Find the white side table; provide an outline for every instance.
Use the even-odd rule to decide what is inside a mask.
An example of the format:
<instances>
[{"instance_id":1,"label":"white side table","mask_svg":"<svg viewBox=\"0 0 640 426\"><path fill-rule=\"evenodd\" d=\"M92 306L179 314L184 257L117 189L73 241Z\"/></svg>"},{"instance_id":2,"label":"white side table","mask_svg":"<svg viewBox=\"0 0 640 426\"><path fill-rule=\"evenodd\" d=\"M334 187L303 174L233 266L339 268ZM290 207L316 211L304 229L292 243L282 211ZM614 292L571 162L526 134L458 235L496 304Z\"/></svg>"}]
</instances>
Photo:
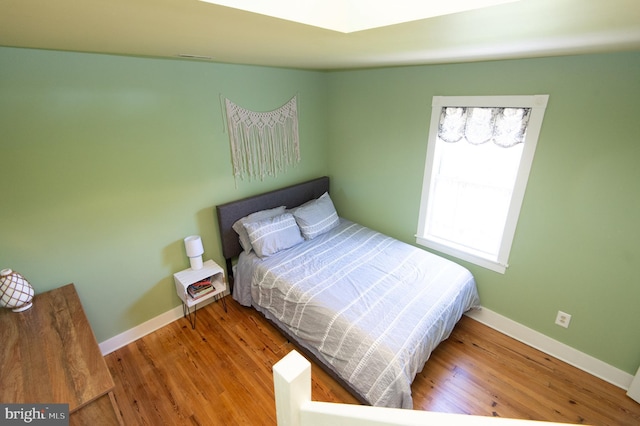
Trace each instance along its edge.
<instances>
[{"instance_id":1,"label":"white side table","mask_svg":"<svg viewBox=\"0 0 640 426\"><path fill-rule=\"evenodd\" d=\"M201 269L196 270L188 269L173 274L177 293L183 304L183 315L189 319L193 329L195 329L196 323L197 304L198 304L213 298L217 301L221 299L226 313L227 310L223 292L227 289L224 274L224 270L216 263L212 260L207 260ZM196 299L192 298L187 290L190 285L200 281L210 277L214 290ZM192 312L190 308L194 308Z\"/></svg>"}]
</instances>

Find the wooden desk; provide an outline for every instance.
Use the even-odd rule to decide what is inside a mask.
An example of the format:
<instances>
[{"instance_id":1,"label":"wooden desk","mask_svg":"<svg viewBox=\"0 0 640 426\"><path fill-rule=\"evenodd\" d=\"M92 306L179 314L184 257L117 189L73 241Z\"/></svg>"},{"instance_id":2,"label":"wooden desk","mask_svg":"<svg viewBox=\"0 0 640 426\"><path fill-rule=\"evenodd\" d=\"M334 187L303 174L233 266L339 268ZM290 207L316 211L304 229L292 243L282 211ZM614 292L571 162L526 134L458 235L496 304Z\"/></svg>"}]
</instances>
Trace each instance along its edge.
<instances>
[{"instance_id":1,"label":"wooden desk","mask_svg":"<svg viewBox=\"0 0 640 426\"><path fill-rule=\"evenodd\" d=\"M21 313L15 313L8 309L0 309L0 329L2 333L0 352L0 403L69 403L70 424L95 424L114 425L123 424L113 393L114 383L85 314L73 283L60 288L36 295L33 300L33 307Z\"/></svg>"}]
</instances>

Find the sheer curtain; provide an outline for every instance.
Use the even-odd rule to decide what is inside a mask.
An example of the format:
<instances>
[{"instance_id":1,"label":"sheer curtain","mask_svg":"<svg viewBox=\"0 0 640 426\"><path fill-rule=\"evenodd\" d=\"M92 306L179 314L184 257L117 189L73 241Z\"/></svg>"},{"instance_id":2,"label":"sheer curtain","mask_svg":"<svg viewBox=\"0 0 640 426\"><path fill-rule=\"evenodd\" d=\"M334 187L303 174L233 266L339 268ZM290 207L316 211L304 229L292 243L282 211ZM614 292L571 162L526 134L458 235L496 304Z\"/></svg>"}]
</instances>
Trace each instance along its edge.
<instances>
[{"instance_id":1,"label":"sheer curtain","mask_svg":"<svg viewBox=\"0 0 640 426\"><path fill-rule=\"evenodd\" d=\"M472 144L477 145L486 143L490 141L501 147L510 147L523 142L531 111L531 108L498 108L476 107L443 107L442 109L438 133L439 138L446 142L457 142L463 139Z\"/></svg>"}]
</instances>

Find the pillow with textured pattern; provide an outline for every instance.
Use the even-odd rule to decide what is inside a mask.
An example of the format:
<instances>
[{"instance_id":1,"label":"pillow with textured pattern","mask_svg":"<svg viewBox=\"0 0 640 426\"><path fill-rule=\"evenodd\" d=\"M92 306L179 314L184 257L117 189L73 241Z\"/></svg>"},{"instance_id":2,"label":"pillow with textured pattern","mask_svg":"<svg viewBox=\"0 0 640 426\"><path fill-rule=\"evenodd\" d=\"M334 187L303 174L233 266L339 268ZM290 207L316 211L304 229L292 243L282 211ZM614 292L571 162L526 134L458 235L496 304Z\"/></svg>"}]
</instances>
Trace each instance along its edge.
<instances>
[{"instance_id":1,"label":"pillow with textured pattern","mask_svg":"<svg viewBox=\"0 0 640 426\"><path fill-rule=\"evenodd\" d=\"M247 254L251 252L252 246L246 230L244 224L252 222L257 222L272 217L279 216L285 212L285 206L281 206L276 208L263 210L251 214L240 219L233 224L232 227L239 236L240 245Z\"/></svg>"},{"instance_id":2,"label":"pillow with textured pattern","mask_svg":"<svg viewBox=\"0 0 640 426\"><path fill-rule=\"evenodd\" d=\"M246 230L253 249L258 256L263 258L296 245L304 241L299 228L294 217L289 212L281 215L269 218L256 222L245 223L244 226Z\"/></svg>"},{"instance_id":3,"label":"pillow with textured pattern","mask_svg":"<svg viewBox=\"0 0 640 426\"><path fill-rule=\"evenodd\" d=\"M304 238L308 240L324 233L338 226L339 222L339 218L329 194L325 192L322 196L315 200L308 202L297 208L291 211L294 216Z\"/></svg>"}]
</instances>

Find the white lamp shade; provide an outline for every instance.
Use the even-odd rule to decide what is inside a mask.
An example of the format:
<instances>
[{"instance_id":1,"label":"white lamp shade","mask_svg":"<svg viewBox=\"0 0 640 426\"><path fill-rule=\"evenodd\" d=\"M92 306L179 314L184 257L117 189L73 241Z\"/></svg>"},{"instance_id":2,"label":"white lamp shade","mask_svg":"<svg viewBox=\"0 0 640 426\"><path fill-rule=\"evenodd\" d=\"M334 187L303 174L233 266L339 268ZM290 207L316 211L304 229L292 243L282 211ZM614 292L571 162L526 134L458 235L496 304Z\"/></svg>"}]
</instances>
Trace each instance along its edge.
<instances>
[{"instance_id":1,"label":"white lamp shade","mask_svg":"<svg viewBox=\"0 0 640 426\"><path fill-rule=\"evenodd\" d=\"M200 236L195 235L189 236L184 239L185 247L187 255L190 258L200 256L204 253L202 242Z\"/></svg>"}]
</instances>

